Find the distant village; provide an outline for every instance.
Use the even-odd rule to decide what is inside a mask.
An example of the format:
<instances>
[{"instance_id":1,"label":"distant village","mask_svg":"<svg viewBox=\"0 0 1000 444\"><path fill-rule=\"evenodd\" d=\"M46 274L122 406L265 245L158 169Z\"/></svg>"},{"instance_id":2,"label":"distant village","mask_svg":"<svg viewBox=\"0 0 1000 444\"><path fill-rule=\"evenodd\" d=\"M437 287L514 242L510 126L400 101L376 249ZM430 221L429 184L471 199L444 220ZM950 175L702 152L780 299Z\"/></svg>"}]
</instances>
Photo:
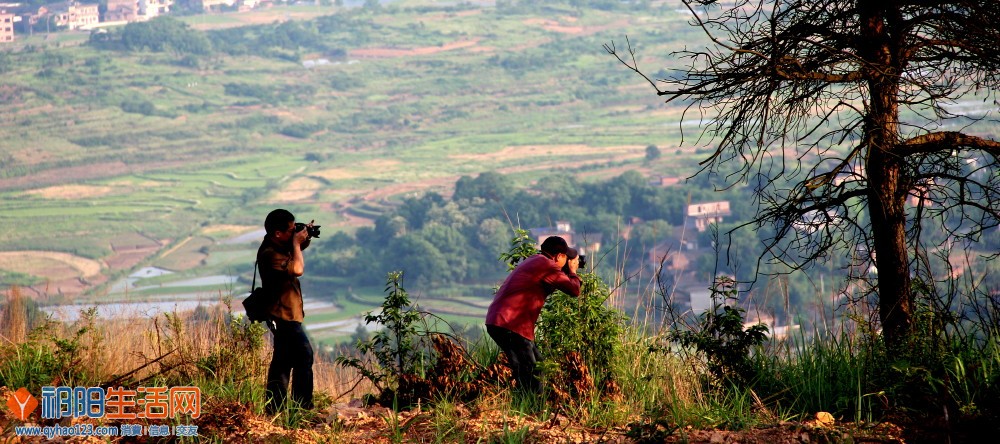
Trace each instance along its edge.
<instances>
[{"instance_id":1,"label":"distant village","mask_svg":"<svg viewBox=\"0 0 1000 444\"><path fill-rule=\"evenodd\" d=\"M52 32L60 30L92 30L107 26L116 26L138 21L144 21L169 13L175 5L175 0L107 0L107 8L102 11L99 3L85 3L70 1L41 5L25 3L0 3L0 44L14 42L17 34L31 35L36 32ZM188 11L218 12L224 10L245 11L272 5L272 0L181 0Z\"/></svg>"},{"instance_id":2,"label":"distant village","mask_svg":"<svg viewBox=\"0 0 1000 444\"><path fill-rule=\"evenodd\" d=\"M730 202L725 200L688 203L685 208L683 225L675 227L662 241L646 249L644 253L644 266L670 279L677 296L673 301L680 307L699 313L712 308L711 287L711 278L697 272L694 266L702 256L716 255L715 249L707 245L698 245L699 234L709 230L713 224L733 223ZM561 236L573 247L592 258L600 257L602 238L600 234L583 234L575 232L570 221L556 221L553 227L531 228L530 233L539 245L549 236ZM807 214L802 221L794 226L798 231L809 233L819 230L827 223L836 223L841 218L831 211L825 218L823 213ZM914 207L930 207L935 204L928 194L928 184L917 184L907 200L907 204ZM838 185L863 177L864 170L860 167L842 170L833 180ZM667 187L678 185L682 179L678 177L660 176L651 181L652 186ZM641 221L634 217L622 232L623 239L628 239L631 226L638 225ZM965 161L971 166L977 165L977 160L969 159Z\"/></svg>"},{"instance_id":3,"label":"distant village","mask_svg":"<svg viewBox=\"0 0 1000 444\"><path fill-rule=\"evenodd\" d=\"M729 201L689 203L685 209L684 225L677 228L664 240L645 251L645 264L652 269L674 276L675 289L682 295L676 302L699 313L711 308L712 301L709 289L711 282L703 277L699 278L692 265L699 256L716 254L713 249L698 245L698 234L708 230L711 225L727 222L732 215ZM599 257L602 246L602 235L598 233L583 234L575 232L570 221L556 221L553 227L532 228L528 231L539 246L548 236L562 236L571 247L576 248L580 254L587 255L592 259ZM653 182L660 186L671 186L679 183L681 179L674 177L665 177ZM623 234L624 240L629 238L629 228L641 220L633 220Z\"/></svg>"}]
</instances>

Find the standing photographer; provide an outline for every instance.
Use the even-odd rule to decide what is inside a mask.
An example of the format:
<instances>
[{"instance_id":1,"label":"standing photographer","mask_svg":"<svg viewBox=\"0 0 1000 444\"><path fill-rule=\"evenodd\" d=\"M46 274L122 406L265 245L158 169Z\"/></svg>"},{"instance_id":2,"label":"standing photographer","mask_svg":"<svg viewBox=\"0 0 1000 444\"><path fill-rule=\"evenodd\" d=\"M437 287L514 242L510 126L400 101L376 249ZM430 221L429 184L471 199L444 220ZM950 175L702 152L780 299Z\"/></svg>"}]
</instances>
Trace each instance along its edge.
<instances>
[{"instance_id":1,"label":"standing photographer","mask_svg":"<svg viewBox=\"0 0 1000 444\"><path fill-rule=\"evenodd\" d=\"M302 251L309 246L312 223L298 229L293 213L283 209L276 209L268 214L264 223L266 235L257 253L257 261L263 287L277 300L269 312L274 323L274 353L268 370L266 386L268 414L275 414L284 406L291 377L291 397L302 408L309 409L313 408L313 349L303 326L304 315L303 300L299 278L304 272L304 259Z\"/></svg>"},{"instance_id":2,"label":"standing photographer","mask_svg":"<svg viewBox=\"0 0 1000 444\"><path fill-rule=\"evenodd\" d=\"M489 335L506 355L516 381L522 389L537 393L542 389L534 366L541 356L534 342L535 326L547 296L557 289L574 296L579 296L582 280L575 274L579 264L577 254L570 260L567 254L570 250L565 240L557 235L545 239L541 246L541 253L522 261L508 276L497 292L488 310L485 323ZM564 271L563 266L569 267Z\"/></svg>"}]
</instances>

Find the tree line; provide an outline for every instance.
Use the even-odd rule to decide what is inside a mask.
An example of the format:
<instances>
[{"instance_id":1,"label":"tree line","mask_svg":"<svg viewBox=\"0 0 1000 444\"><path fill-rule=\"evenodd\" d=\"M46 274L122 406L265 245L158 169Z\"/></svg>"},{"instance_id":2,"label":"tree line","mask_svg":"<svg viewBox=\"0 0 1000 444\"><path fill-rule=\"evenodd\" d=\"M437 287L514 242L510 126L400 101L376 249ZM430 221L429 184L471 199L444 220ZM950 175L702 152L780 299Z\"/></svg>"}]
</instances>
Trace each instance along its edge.
<instances>
[{"instance_id":1,"label":"tree line","mask_svg":"<svg viewBox=\"0 0 1000 444\"><path fill-rule=\"evenodd\" d=\"M698 184L688 184L665 188L652 184L648 178L632 171L602 182L582 182L569 173L558 173L538 179L530 188L516 188L510 179L499 173L487 172L474 177L464 175L455 184L455 192L448 198L433 192L406 199L392 210L378 217L373 226L360 228L354 235L338 233L316 246L320 250L315 271L334 277L346 277L363 284L377 284L383 275L372 270L405 270L409 279L419 285L445 285L493 280L504 271L496 267L498 254L507 250L515 228L527 229L553 227L556 221L569 221L578 239L602 237L605 248L613 248L627 225L635 225L632 230L635 245L651 246L671 231L670 227L683 225L686 201L696 201L730 199L734 219L748 219L753 211L738 189L723 193L710 192ZM627 250L629 261L641 266L646 252L640 247Z\"/></svg>"}]
</instances>

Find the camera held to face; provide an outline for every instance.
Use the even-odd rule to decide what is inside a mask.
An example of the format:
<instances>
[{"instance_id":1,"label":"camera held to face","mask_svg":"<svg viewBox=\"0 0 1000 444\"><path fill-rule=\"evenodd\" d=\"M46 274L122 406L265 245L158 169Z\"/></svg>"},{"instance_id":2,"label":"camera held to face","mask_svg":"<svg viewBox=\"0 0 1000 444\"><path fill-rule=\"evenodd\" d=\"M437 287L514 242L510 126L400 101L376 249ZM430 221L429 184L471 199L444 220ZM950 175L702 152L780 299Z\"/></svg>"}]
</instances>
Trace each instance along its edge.
<instances>
[{"instance_id":1,"label":"camera held to face","mask_svg":"<svg viewBox=\"0 0 1000 444\"><path fill-rule=\"evenodd\" d=\"M295 222L295 232L297 233L303 230L303 229L307 229L307 232L310 238L320 238L320 229L321 225L316 225L308 226L307 224L299 222Z\"/></svg>"},{"instance_id":2,"label":"camera held to face","mask_svg":"<svg viewBox=\"0 0 1000 444\"><path fill-rule=\"evenodd\" d=\"M578 269L584 269L586 265L586 255L581 255L576 256L579 258L578 267ZM562 270L566 273L568 274L569 272L569 265L567 260L567 264L563 266Z\"/></svg>"}]
</instances>

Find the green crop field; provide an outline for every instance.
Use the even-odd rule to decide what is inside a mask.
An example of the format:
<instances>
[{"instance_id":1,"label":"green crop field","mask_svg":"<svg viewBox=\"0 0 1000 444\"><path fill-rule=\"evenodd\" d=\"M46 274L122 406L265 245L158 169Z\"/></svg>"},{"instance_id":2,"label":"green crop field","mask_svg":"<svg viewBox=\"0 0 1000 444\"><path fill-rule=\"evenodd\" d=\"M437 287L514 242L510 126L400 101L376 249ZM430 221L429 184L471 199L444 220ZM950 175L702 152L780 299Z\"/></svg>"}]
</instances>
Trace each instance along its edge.
<instances>
[{"instance_id":1,"label":"green crop field","mask_svg":"<svg viewBox=\"0 0 1000 444\"><path fill-rule=\"evenodd\" d=\"M0 251L32 255L39 251L61 252L102 263L100 276L83 279L71 266L62 274L1 269L5 284L32 286L55 302L117 299L112 285L140 268L154 266L174 273L154 279L138 278L134 286L167 284L195 276L237 275L237 288L170 286L149 293L214 293L249 287L256 241L227 242L260 226L267 211L280 206L323 225L324 233L356 230L405 198L426 191L448 192L459 177L494 170L525 186L553 171L569 172L585 180L599 180L636 168L648 175L688 175L698 167L694 144L681 145L680 106L663 106L651 87L608 55L602 45L633 43L640 66L654 74L667 64L667 52L702 43L702 36L686 26L686 17L664 1L603 11L557 3L511 9L466 3L442 7L435 2L405 0L374 9L290 6L263 11L182 17L190 33L205 33L215 50L195 57L175 48L162 51L105 48L77 40L33 38L6 54L0 101ZM381 289L364 294L364 303L342 301L337 316L349 317L378 305ZM286 35L308 37L311 46L264 38L295 23L303 24ZM258 42L252 51L227 53L223 50L245 40ZM665 155L652 163L644 158L645 146L658 145ZM438 302L442 310L463 313L469 306ZM307 290L335 291L334 283L309 284ZM122 243L133 237L144 242Z\"/></svg>"}]
</instances>

